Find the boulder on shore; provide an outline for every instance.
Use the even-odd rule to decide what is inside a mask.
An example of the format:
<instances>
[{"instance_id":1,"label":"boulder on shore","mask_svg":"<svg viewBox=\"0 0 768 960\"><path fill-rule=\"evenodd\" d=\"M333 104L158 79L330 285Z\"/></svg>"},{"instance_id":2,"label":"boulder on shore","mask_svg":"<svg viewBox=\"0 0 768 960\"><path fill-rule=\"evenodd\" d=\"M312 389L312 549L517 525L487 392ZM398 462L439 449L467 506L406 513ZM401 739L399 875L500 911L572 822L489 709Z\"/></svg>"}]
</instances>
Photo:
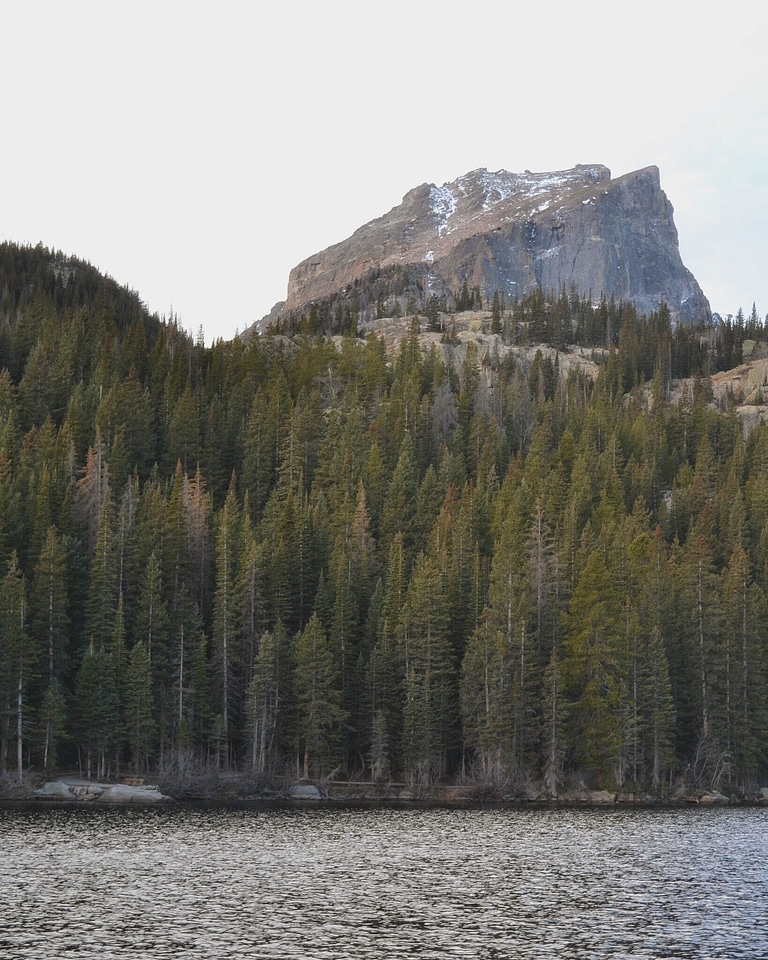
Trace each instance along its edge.
<instances>
[{"instance_id":1,"label":"boulder on shore","mask_svg":"<svg viewBox=\"0 0 768 960\"><path fill-rule=\"evenodd\" d=\"M291 800L314 801L318 801L322 799L322 795L318 787L313 784L307 783L296 783L289 788L288 795Z\"/></svg>"},{"instance_id":2,"label":"boulder on shore","mask_svg":"<svg viewBox=\"0 0 768 960\"><path fill-rule=\"evenodd\" d=\"M616 799L614 794L606 790L589 791L588 799L590 803L599 805L614 804Z\"/></svg>"},{"instance_id":3,"label":"boulder on shore","mask_svg":"<svg viewBox=\"0 0 768 960\"><path fill-rule=\"evenodd\" d=\"M34 791L34 796L39 799L61 801L91 802L95 803L146 804L168 802L172 799L162 794L156 786L121 784L103 784L80 781L70 783L64 780L47 782Z\"/></svg>"},{"instance_id":4,"label":"boulder on shore","mask_svg":"<svg viewBox=\"0 0 768 960\"><path fill-rule=\"evenodd\" d=\"M716 790L705 792L699 799L699 803L705 805L725 805L729 803L728 798L720 793Z\"/></svg>"}]
</instances>

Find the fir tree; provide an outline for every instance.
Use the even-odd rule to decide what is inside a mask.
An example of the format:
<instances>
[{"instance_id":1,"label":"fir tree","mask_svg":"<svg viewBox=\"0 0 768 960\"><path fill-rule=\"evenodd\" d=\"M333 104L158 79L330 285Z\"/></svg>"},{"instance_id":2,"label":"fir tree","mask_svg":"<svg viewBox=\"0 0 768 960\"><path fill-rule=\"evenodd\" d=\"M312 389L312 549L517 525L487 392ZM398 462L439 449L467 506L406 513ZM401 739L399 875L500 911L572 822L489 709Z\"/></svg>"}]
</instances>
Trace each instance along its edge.
<instances>
[{"instance_id":1,"label":"fir tree","mask_svg":"<svg viewBox=\"0 0 768 960\"><path fill-rule=\"evenodd\" d=\"M340 761L341 728L345 719L337 668L329 642L318 617L314 615L295 641L295 656L294 678L297 725L297 765L301 775L307 778L327 775Z\"/></svg>"}]
</instances>

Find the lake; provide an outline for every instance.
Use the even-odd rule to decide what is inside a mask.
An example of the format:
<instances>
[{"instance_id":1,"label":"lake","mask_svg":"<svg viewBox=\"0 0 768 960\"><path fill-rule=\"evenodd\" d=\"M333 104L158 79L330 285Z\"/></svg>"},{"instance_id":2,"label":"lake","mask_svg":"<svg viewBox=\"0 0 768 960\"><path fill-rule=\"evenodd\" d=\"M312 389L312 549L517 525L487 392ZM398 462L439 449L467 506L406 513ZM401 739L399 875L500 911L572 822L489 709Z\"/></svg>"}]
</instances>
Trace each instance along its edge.
<instances>
[{"instance_id":1,"label":"lake","mask_svg":"<svg viewBox=\"0 0 768 960\"><path fill-rule=\"evenodd\" d=\"M377 958L701 958L768 958L768 808L602 809L414 808L231 808L178 806L164 808L59 808L44 806L0 809L0 958L59 958L293 958L333 960Z\"/></svg>"}]
</instances>

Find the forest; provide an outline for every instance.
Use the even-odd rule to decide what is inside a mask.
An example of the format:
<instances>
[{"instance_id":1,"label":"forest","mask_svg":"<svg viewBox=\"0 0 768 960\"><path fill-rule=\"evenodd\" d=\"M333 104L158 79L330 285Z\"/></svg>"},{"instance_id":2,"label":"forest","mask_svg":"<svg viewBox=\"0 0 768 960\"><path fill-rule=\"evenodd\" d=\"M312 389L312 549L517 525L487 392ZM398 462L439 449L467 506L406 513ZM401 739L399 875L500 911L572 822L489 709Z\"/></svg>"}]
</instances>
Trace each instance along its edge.
<instances>
[{"instance_id":1,"label":"forest","mask_svg":"<svg viewBox=\"0 0 768 960\"><path fill-rule=\"evenodd\" d=\"M91 779L138 775L178 781L197 773L243 772L263 787L299 778L408 783L417 792L446 781L476 784L478 795L514 795L531 782L553 797L575 782L664 796L683 786L746 795L768 780L768 425L741 426L734 397L713 401L711 376L768 351L768 329L755 310L696 328L673 325L666 307L647 317L612 299L594 304L567 292L479 304L471 291L456 291L461 309L478 309L496 350L461 343L453 303L402 303L404 337L393 350L375 333L362 334L354 309L315 309L278 330L206 346L169 319L151 316L138 297L85 263L42 248L1 244L0 249L0 775L14 779L75 769ZM597 377L565 364L566 356L579 348L598 366ZM426 330L442 332L427 350L419 337Z\"/></svg>"}]
</instances>

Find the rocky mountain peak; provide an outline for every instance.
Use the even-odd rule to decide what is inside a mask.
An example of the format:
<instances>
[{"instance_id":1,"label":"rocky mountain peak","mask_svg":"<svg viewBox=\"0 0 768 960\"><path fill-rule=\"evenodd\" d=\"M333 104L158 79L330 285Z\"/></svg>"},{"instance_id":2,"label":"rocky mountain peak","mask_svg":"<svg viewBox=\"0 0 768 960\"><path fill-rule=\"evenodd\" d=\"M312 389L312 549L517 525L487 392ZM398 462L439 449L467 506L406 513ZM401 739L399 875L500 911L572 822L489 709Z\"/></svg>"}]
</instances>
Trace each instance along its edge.
<instances>
[{"instance_id":1,"label":"rocky mountain peak","mask_svg":"<svg viewBox=\"0 0 768 960\"><path fill-rule=\"evenodd\" d=\"M659 169L653 165L614 179L605 165L578 165L570 169L543 173L474 170L443 186L425 183L407 192L399 206L356 230L349 238L305 260L291 271L283 314L300 313L316 302L351 299L363 319L379 302L414 298L422 306L433 294L449 302L464 283L490 301L497 290L511 300L539 288L545 293L575 290L581 296L597 300L602 296L633 302L641 313L650 313L665 301L675 319L688 323L710 316L709 304L694 277L681 262L672 206L661 188Z\"/></svg>"}]
</instances>

